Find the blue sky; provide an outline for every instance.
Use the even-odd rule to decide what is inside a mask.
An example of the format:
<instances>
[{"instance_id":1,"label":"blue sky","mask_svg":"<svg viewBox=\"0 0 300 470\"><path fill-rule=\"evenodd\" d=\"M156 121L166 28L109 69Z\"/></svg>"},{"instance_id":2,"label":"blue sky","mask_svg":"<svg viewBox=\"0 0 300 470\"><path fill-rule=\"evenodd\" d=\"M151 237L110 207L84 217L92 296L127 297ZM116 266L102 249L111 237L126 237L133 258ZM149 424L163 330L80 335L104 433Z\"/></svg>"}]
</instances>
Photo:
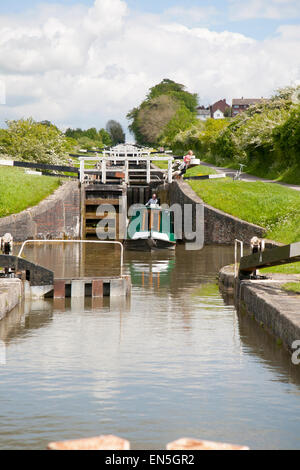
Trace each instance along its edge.
<instances>
[{"instance_id":1,"label":"blue sky","mask_svg":"<svg viewBox=\"0 0 300 470\"><path fill-rule=\"evenodd\" d=\"M300 83L300 0L151 0L9 0L0 4L0 124L6 120L32 116L36 120L49 120L62 127L104 127L108 119L116 119L127 125L126 113L141 102L150 87L166 78L183 83L189 91L199 94L199 103L207 105L224 97L230 103L233 98L270 96L277 88ZM6 102L1 98L5 94Z\"/></svg>"},{"instance_id":2,"label":"blue sky","mask_svg":"<svg viewBox=\"0 0 300 470\"><path fill-rule=\"evenodd\" d=\"M300 0L274 0L281 12L280 18L264 17L258 16L254 18L250 18L242 20L232 18L230 14L230 8L231 4L230 0L161 0L127 0L126 2L132 11L160 14L167 10L177 6L185 9L201 7L206 8L210 8L214 7L216 10L216 15L211 16L209 20L204 22L194 22L192 26L209 26L214 30L220 32L224 30L245 34L256 39L263 39L274 35L281 24L292 25L299 24L300 12ZM5 13L19 13L35 7L43 3L52 4L58 4L68 6L76 4L80 4L89 6L93 6L94 0L12 0L0 4L0 12ZM291 4L295 4L295 9L291 11L288 7ZM248 0L241 0L246 4ZM262 0L264 1L268 4L268 0Z\"/></svg>"}]
</instances>

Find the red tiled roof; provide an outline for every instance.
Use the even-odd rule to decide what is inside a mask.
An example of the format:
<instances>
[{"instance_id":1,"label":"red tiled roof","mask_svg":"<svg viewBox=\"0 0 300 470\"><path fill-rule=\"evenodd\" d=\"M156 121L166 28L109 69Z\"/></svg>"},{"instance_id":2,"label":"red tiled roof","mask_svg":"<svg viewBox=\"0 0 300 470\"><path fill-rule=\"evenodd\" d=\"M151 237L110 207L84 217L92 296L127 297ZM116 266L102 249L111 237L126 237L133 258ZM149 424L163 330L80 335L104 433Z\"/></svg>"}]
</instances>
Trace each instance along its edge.
<instances>
[{"instance_id":1,"label":"red tiled roof","mask_svg":"<svg viewBox=\"0 0 300 470\"><path fill-rule=\"evenodd\" d=\"M211 106L211 113L212 115L218 110L222 111L223 115L225 113L226 109L228 109L230 106L226 103L226 99L223 99L218 101Z\"/></svg>"},{"instance_id":2,"label":"red tiled roof","mask_svg":"<svg viewBox=\"0 0 300 470\"><path fill-rule=\"evenodd\" d=\"M250 99L246 99L242 98L240 99L233 99L232 101L232 105L248 105L248 106L263 102L268 100L263 98L257 99L258 98Z\"/></svg>"}]
</instances>

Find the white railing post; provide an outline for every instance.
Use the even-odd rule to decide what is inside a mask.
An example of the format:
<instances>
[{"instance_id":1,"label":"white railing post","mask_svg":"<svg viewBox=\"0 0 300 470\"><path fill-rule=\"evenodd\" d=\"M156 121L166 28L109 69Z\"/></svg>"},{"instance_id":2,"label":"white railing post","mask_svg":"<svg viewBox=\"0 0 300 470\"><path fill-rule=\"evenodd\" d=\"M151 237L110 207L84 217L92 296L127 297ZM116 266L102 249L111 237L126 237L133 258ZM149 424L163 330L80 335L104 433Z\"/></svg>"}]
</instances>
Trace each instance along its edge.
<instances>
[{"instance_id":1,"label":"white railing post","mask_svg":"<svg viewBox=\"0 0 300 470\"><path fill-rule=\"evenodd\" d=\"M103 158L101 167L102 175L102 183L105 184L106 184L106 159L104 159Z\"/></svg>"},{"instance_id":2,"label":"white railing post","mask_svg":"<svg viewBox=\"0 0 300 470\"><path fill-rule=\"evenodd\" d=\"M125 183L128 184L129 184L129 162L127 158L125 161Z\"/></svg>"},{"instance_id":3,"label":"white railing post","mask_svg":"<svg viewBox=\"0 0 300 470\"><path fill-rule=\"evenodd\" d=\"M151 163L150 158L148 158L146 163L147 165L147 184L150 184L151 180Z\"/></svg>"},{"instance_id":4,"label":"white railing post","mask_svg":"<svg viewBox=\"0 0 300 470\"><path fill-rule=\"evenodd\" d=\"M168 182L171 183L172 183L172 159L168 159Z\"/></svg>"},{"instance_id":5,"label":"white railing post","mask_svg":"<svg viewBox=\"0 0 300 470\"><path fill-rule=\"evenodd\" d=\"M80 158L80 183L83 183L84 181L85 164L85 161L84 160Z\"/></svg>"}]
</instances>

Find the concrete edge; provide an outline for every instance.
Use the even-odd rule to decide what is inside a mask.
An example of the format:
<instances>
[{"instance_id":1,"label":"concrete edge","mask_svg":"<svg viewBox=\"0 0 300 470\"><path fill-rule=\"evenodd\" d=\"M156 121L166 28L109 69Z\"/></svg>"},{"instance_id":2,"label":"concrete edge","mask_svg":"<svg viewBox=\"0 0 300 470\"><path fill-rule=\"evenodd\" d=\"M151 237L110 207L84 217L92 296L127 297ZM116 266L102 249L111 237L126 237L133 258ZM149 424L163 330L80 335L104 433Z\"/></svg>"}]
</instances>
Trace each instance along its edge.
<instances>
[{"instance_id":1,"label":"concrete edge","mask_svg":"<svg viewBox=\"0 0 300 470\"><path fill-rule=\"evenodd\" d=\"M0 279L0 321L17 306L23 297L23 284L21 280L13 278L15 279Z\"/></svg>"}]
</instances>

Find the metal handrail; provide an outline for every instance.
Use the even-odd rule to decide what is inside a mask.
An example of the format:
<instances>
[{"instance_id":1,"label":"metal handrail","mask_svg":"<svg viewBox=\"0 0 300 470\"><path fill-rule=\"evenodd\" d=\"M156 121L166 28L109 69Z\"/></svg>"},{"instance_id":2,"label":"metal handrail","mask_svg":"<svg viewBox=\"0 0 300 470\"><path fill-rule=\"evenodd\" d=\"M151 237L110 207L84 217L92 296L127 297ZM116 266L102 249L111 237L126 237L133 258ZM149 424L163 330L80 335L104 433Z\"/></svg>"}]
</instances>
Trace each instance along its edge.
<instances>
[{"instance_id":1,"label":"metal handrail","mask_svg":"<svg viewBox=\"0 0 300 470\"><path fill-rule=\"evenodd\" d=\"M43 244L49 243L47 244L54 243L80 243L84 244L87 243L108 244L112 244L119 245L121 249L121 256L120 263L121 277L123 276L124 254L124 247L122 243L117 241L113 241L91 240L26 240L22 245L18 255L19 259L20 258L23 252L25 245L29 243L45 243Z\"/></svg>"}]
</instances>

